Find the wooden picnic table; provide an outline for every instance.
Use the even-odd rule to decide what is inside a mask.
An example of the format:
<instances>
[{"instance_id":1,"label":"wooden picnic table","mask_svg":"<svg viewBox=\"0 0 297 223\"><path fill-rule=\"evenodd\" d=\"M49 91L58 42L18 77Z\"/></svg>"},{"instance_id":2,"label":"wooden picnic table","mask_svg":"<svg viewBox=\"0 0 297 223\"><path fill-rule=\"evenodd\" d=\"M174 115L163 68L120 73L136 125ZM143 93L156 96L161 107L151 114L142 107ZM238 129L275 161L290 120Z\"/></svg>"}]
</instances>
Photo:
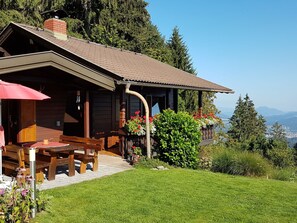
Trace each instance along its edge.
<instances>
[{"instance_id":1,"label":"wooden picnic table","mask_svg":"<svg viewBox=\"0 0 297 223\"><path fill-rule=\"evenodd\" d=\"M75 171L74 150L78 150L83 148L79 146L56 142L48 142L48 144L44 144L43 142L37 142L35 143L28 143L23 145L23 147L30 148L34 148L39 150L40 151L44 151L48 152L50 156L49 157L43 156L37 156L37 159L50 159L50 163L48 173L48 180L54 180L55 178L57 166L68 165L68 169L69 171L68 176L73 176L75 175Z\"/></svg>"}]
</instances>

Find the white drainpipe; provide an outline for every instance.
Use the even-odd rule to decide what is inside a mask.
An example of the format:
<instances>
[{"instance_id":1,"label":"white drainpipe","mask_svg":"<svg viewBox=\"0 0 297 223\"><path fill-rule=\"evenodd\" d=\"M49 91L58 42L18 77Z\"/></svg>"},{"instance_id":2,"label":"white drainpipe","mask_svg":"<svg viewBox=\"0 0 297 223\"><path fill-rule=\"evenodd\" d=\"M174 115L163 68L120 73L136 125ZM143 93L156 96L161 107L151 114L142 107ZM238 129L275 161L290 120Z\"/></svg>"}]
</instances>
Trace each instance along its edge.
<instances>
[{"instance_id":1,"label":"white drainpipe","mask_svg":"<svg viewBox=\"0 0 297 223\"><path fill-rule=\"evenodd\" d=\"M151 158L151 151L150 134L149 117L149 107L147 102L143 96L137 92L136 91L132 91L129 89L131 85L130 83L125 85L127 86L126 87L125 92L128 94L134 95L140 99L143 103L145 108L145 112L146 120L145 118L146 124L146 137L147 153L147 157L150 158Z\"/></svg>"}]
</instances>

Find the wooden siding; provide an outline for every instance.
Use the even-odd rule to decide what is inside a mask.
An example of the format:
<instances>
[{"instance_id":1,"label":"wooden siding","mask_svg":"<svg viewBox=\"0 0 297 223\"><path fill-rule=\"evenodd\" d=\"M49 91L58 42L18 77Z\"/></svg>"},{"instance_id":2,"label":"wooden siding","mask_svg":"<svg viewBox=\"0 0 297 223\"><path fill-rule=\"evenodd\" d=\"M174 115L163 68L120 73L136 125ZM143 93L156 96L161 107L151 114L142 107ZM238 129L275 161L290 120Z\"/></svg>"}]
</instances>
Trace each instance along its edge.
<instances>
[{"instance_id":1,"label":"wooden siding","mask_svg":"<svg viewBox=\"0 0 297 223\"><path fill-rule=\"evenodd\" d=\"M129 109L128 118L129 120L131 115L132 117L135 113L137 111L141 110L141 106L142 106L139 98L135 97L137 96L130 95L129 98Z\"/></svg>"},{"instance_id":2,"label":"wooden siding","mask_svg":"<svg viewBox=\"0 0 297 223\"><path fill-rule=\"evenodd\" d=\"M173 110L175 110L174 99L174 90L172 89L168 89L166 93L167 93L166 95L167 101L166 99L167 105L166 104L167 108L169 108Z\"/></svg>"},{"instance_id":3,"label":"wooden siding","mask_svg":"<svg viewBox=\"0 0 297 223\"><path fill-rule=\"evenodd\" d=\"M114 113L113 110L112 112L114 106L112 105L113 99L113 95L114 93L106 91L95 91L97 92L93 92L92 97L92 109L91 107L92 115L91 124L93 132L91 135L94 136L96 133L101 132L108 132L114 130L112 127L113 127L113 123L112 122L116 119L112 117Z\"/></svg>"},{"instance_id":4,"label":"wooden siding","mask_svg":"<svg viewBox=\"0 0 297 223\"><path fill-rule=\"evenodd\" d=\"M52 99L41 101L36 101L36 114L37 132L36 136L37 140L50 139L54 140L58 140L59 136L63 134L64 118L65 108L66 104L67 92L61 89L47 89L44 93L50 96Z\"/></svg>"}]
</instances>

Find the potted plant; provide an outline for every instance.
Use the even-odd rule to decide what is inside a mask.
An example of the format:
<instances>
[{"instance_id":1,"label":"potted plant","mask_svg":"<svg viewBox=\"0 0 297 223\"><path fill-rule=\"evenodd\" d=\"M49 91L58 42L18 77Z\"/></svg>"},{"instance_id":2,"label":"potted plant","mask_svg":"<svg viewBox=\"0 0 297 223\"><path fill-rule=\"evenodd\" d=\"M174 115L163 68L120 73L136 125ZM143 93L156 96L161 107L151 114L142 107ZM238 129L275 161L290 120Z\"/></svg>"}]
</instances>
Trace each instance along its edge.
<instances>
[{"instance_id":1,"label":"potted plant","mask_svg":"<svg viewBox=\"0 0 297 223\"><path fill-rule=\"evenodd\" d=\"M138 162L142 154L142 150L141 147L133 145L131 148L130 153L130 162L132 165Z\"/></svg>"}]
</instances>

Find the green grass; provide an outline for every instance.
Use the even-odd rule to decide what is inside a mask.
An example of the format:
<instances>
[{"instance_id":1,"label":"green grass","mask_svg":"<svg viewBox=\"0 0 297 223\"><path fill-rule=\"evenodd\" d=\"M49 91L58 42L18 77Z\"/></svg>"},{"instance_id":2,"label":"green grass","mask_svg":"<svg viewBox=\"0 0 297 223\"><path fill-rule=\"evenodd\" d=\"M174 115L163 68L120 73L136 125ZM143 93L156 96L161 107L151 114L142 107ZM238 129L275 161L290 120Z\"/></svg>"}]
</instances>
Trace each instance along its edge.
<instances>
[{"instance_id":1,"label":"green grass","mask_svg":"<svg viewBox=\"0 0 297 223\"><path fill-rule=\"evenodd\" d=\"M190 222L265 222L297 222L297 183L232 176L204 171L177 169L171 169L167 171L156 171L145 169L136 169L107 177L70 186L49 190L45 193L54 197L51 201L51 211L38 214L34 222L44 223L51 222L72 222L92 223L105 222L158 222L162 223L167 222L173 223Z\"/></svg>"}]
</instances>

